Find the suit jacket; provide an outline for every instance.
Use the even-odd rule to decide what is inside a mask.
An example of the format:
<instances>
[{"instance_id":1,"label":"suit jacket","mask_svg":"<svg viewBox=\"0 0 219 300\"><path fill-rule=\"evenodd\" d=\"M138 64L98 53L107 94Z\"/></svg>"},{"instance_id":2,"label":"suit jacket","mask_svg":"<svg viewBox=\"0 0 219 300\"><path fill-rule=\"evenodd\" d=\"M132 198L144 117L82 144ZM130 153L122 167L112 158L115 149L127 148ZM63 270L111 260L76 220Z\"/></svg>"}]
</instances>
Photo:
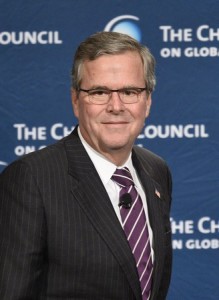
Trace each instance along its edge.
<instances>
[{"instance_id":1,"label":"suit jacket","mask_svg":"<svg viewBox=\"0 0 219 300\"><path fill-rule=\"evenodd\" d=\"M113 208L107 193L100 179L75 130L72 134L57 143L39 151L30 154L10 165L1 175L0 188L0 300L48 299L53 300L61 299L120 300L141 300L141 294L140 285L134 259L122 228ZM165 299L170 281L171 267L171 237L169 215L171 199L171 179L169 171L164 161L147 150L134 146L132 156L133 162L146 193L150 222L153 232L155 260L154 264L152 294L150 299L161 300Z\"/></svg>"}]
</instances>

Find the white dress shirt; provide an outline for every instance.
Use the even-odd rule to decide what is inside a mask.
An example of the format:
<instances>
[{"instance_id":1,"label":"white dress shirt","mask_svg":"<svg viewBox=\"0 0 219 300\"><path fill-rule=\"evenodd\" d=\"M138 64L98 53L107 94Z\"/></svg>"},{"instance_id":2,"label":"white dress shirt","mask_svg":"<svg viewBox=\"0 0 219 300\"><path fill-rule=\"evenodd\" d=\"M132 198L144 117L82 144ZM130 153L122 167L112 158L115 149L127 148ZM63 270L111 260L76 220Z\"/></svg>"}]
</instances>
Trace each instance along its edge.
<instances>
[{"instance_id":1,"label":"white dress shirt","mask_svg":"<svg viewBox=\"0 0 219 300\"><path fill-rule=\"evenodd\" d=\"M91 147L84 139L80 131L80 129L78 126L78 131L79 137L84 147L95 167L106 190L111 201L112 205L119 220L122 226L122 222L120 213L119 202L119 195L120 189L119 185L114 182L111 178L115 171L117 166L108 160L102 155ZM123 166L119 166L119 168L126 167L130 170L131 175L132 175L136 190L137 190L140 195L142 200L145 213L147 220L150 241L150 245L153 245L153 236L152 231L149 220L147 204L145 192L144 192L133 165L131 157L131 152L129 157ZM151 246L152 254L152 262L154 259L154 252Z\"/></svg>"}]
</instances>

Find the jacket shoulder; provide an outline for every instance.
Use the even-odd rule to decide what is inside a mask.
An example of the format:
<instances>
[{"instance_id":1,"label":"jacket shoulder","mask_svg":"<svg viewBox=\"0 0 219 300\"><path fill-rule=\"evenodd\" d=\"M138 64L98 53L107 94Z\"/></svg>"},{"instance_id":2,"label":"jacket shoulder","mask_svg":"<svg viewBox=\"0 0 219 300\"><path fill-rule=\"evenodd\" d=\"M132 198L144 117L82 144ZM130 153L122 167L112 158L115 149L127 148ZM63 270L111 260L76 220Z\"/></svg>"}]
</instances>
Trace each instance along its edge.
<instances>
[{"instance_id":1,"label":"jacket shoulder","mask_svg":"<svg viewBox=\"0 0 219 300\"><path fill-rule=\"evenodd\" d=\"M151 178L161 185L163 185L168 188L170 192L172 188L172 180L171 173L167 164L165 160L161 157L147 149L138 146L134 146L133 149L133 160L138 162L138 165L140 162L140 165Z\"/></svg>"},{"instance_id":2,"label":"jacket shoulder","mask_svg":"<svg viewBox=\"0 0 219 300\"><path fill-rule=\"evenodd\" d=\"M135 154L139 160L147 164L148 166L152 167L156 167L167 168L167 166L166 162L163 158L149 150L145 148L137 146L134 146L133 149Z\"/></svg>"},{"instance_id":3,"label":"jacket shoulder","mask_svg":"<svg viewBox=\"0 0 219 300\"><path fill-rule=\"evenodd\" d=\"M21 169L23 170L27 169L32 172L37 174L40 176L41 171L42 172L53 172L57 169L61 169L60 168L61 165L66 168L67 166L67 158L65 148L65 138L61 140L40 150L35 151L25 155L23 157L19 158L11 163L10 165L3 170L2 174L7 173L10 171L17 169Z\"/></svg>"}]
</instances>

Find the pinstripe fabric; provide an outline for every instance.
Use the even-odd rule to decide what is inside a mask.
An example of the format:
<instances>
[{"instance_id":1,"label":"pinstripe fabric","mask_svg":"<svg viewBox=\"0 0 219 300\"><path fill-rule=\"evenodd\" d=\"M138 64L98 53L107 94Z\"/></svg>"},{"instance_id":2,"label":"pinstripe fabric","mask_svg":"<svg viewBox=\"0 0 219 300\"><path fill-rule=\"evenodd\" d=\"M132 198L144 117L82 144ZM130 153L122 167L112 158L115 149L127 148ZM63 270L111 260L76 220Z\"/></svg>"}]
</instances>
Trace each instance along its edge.
<instances>
[{"instance_id":1,"label":"pinstripe fabric","mask_svg":"<svg viewBox=\"0 0 219 300\"><path fill-rule=\"evenodd\" d=\"M61 299L130 300L141 299L141 292L134 260L123 231L113 209L107 194L100 180L75 131L68 137L54 145L29 155L14 163L3 172L0 177L0 300L53 299L51 300ZM164 280L158 274L163 273L167 258L170 259L170 250L167 246L167 235L160 233L154 232L155 237L160 239L162 248L156 250L161 257L157 257L159 267L154 275L157 300L166 293L169 277ZM167 188L168 173L162 162L158 158L155 164L159 164L166 182L161 181L164 191L169 196ZM152 216L155 209L163 212L159 199L153 199L157 203L152 209ZM169 197L164 202L168 216ZM157 223L156 218L152 223ZM135 157L142 156L141 153Z\"/></svg>"}]
</instances>

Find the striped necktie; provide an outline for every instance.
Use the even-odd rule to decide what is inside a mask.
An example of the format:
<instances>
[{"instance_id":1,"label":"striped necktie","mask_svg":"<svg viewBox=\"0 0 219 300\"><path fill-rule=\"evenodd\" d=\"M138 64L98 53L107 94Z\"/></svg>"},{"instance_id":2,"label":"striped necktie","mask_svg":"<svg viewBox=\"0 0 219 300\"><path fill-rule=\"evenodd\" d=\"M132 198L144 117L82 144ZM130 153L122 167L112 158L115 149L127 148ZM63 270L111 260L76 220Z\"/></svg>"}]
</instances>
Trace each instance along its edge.
<instances>
[{"instance_id":1,"label":"striped necktie","mask_svg":"<svg viewBox=\"0 0 219 300\"><path fill-rule=\"evenodd\" d=\"M120 199L125 194L129 194L132 200L132 204L130 208L120 206L120 212L122 221L122 225L128 241L136 262L142 294L142 299L145 300L149 299L151 293L152 273L153 269L149 236L145 213L143 207L142 201L140 196L134 186L134 182L129 169L125 167L126 168L116 169L116 170L111 179L116 182L120 187Z\"/></svg>"}]
</instances>

